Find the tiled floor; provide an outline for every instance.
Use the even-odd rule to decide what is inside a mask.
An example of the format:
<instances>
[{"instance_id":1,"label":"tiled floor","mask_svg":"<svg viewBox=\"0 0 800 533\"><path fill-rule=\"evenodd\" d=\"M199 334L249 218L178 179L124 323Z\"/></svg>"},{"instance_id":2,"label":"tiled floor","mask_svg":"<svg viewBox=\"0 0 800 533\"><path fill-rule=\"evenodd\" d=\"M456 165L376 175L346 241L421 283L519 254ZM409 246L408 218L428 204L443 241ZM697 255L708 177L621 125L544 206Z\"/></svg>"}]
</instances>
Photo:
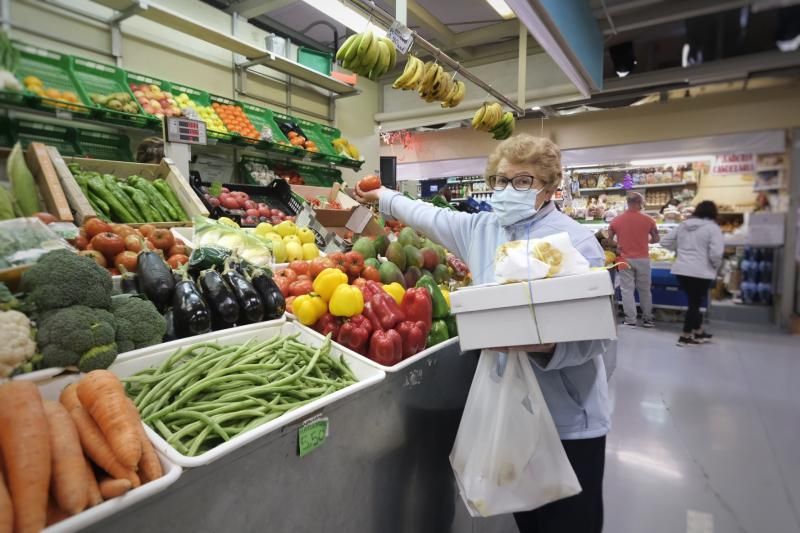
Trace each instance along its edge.
<instances>
[{"instance_id":1,"label":"tiled floor","mask_svg":"<svg viewBox=\"0 0 800 533\"><path fill-rule=\"evenodd\" d=\"M738 324L713 327L716 341L710 345L682 348L675 346L679 330L672 325L654 330L621 328L617 371L612 380L612 400L615 406L614 426L608 438L605 484L606 533L785 533L800 532L800 338Z\"/></svg>"}]
</instances>

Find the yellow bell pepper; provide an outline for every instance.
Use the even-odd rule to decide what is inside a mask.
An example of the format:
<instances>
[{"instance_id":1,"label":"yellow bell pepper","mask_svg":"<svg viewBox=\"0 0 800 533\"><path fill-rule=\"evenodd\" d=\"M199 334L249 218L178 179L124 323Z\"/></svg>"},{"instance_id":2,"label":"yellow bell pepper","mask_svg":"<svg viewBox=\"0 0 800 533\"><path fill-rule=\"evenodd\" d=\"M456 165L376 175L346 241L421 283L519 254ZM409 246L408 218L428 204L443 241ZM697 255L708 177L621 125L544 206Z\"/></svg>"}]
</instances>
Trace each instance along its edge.
<instances>
[{"instance_id":1,"label":"yellow bell pepper","mask_svg":"<svg viewBox=\"0 0 800 533\"><path fill-rule=\"evenodd\" d=\"M313 283L313 291L321 297L325 302L329 302L335 289L340 285L348 283L348 278L346 274L340 270L335 268L326 268L316 278Z\"/></svg>"},{"instance_id":2,"label":"yellow bell pepper","mask_svg":"<svg viewBox=\"0 0 800 533\"><path fill-rule=\"evenodd\" d=\"M329 310L332 315L340 317L351 317L361 313L364 308L364 301L362 291L357 287L343 284L336 287L329 303Z\"/></svg>"},{"instance_id":3,"label":"yellow bell pepper","mask_svg":"<svg viewBox=\"0 0 800 533\"><path fill-rule=\"evenodd\" d=\"M446 289L440 289L442 294L443 295L448 307L448 309L451 308L450 295L450 291Z\"/></svg>"},{"instance_id":4,"label":"yellow bell pepper","mask_svg":"<svg viewBox=\"0 0 800 533\"><path fill-rule=\"evenodd\" d=\"M317 322L321 316L327 312L327 304L322 298L317 295L309 294L297 296L293 303L292 307L294 314L302 325L311 326Z\"/></svg>"},{"instance_id":5,"label":"yellow bell pepper","mask_svg":"<svg viewBox=\"0 0 800 533\"><path fill-rule=\"evenodd\" d=\"M392 283L383 285L383 289L396 301L398 305L401 305L402 303L405 292L405 290L401 284L397 282Z\"/></svg>"}]
</instances>

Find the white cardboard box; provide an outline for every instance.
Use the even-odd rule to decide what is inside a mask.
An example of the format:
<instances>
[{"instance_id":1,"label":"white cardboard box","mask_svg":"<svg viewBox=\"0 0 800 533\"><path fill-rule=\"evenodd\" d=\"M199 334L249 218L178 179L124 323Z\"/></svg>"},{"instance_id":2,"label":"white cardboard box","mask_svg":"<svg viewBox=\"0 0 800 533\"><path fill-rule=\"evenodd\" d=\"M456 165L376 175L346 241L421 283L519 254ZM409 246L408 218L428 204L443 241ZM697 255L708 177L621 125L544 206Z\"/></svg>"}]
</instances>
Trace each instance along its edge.
<instances>
[{"instance_id":1,"label":"white cardboard box","mask_svg":"<svg viewBox=\"0 0 800 533\"><path fill-rule=\"evenodd\" d=\"M467 287L451 293L451 309L456 318L461 348L467 350L533 344L616 338L616 324L612 300L613 288L609 272L602 270L580 275L568 276L502 285L496 284Z\"/></svg>"}]
</instances>

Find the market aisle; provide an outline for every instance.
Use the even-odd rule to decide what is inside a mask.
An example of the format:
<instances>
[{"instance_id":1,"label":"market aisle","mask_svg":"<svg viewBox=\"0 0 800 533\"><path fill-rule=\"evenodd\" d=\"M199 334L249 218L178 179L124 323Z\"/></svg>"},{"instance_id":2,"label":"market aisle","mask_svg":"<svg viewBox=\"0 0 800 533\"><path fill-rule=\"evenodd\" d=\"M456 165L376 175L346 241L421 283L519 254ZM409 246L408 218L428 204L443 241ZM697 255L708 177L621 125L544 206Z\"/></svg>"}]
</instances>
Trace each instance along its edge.
<instances>
[{"instance_id":1,"label":"market aisle","mask_svg":"<svg viewBox=\"0 0 800 533\"><path fill-rule=\"evenodd\" d=\"M613 431L609 434L605 484L606 506L606 531L613 533L678 533L786 533L800 531L800 397L796 392L800 378L800 338L737 325L712 328L717 337L714 344L688 348L675 347L678 328L649 330L621 328L618 367L612 381L612 400L615 407Z\"/></svg>"}]
</instances>

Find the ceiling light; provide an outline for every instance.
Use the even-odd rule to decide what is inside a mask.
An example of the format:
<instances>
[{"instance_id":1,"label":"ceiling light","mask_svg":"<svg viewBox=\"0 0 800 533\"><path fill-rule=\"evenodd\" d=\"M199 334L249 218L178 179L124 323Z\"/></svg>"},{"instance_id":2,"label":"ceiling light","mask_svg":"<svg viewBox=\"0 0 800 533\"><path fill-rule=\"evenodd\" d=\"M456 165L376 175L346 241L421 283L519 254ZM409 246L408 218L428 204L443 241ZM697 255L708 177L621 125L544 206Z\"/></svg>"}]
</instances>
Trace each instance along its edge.
<instances>
[{"instance_id":1,"label":"ceiling light","mask_svg":"<svg viewBox=\"0 0 800 533\"><path fill-rule=\"evenodd\" d=\"M504 0L486 0L489 5L504 19L510 19L516 16L513 10L508 6Z\"/></svg>"},{"instance_id":2,"label":"ceiling light","mask_svg":"<svg viewBox=\"0 0 800 533\"><path fill-rule=\"evenodd\" d=\"M350 7L338 0L303 0L309 5L353 31L360 33L370 30L377 36L386 36L386 31L372 23L365 17Z\"/></svg>"},{"instance_id":3,"label":"ceiling light","mask_svg":"<svg viewBox=\"0 0 800 533\"><path fill-rule=\"evenodd\" d=\"M533 111L539 111L541 109L540 106L534 106L530 108L532 112Z\"/></svg>"},{"instance_id":4,"label":"ceiling light","mask_svg":"<svg viewBox=\"0 0 800 533\"><path fill-rule=\"evenodd\" d=\"M615 71L619 77L625 77L632 71L637 63L632 42L629 41L609 47L609 51Z\"/></svg>"},{"instance_id":5,"label":"ceiling light","mask_svg":"<svg viewBox=\"0 0 800 533\"><path fill-rule=\"evenodd\" d=\"M776 32L776 46L783 52L790 52L796 50L800 47L800 6L794 6L781 9L778 12L778 26Z\"/></svg>"}]
</instances>

